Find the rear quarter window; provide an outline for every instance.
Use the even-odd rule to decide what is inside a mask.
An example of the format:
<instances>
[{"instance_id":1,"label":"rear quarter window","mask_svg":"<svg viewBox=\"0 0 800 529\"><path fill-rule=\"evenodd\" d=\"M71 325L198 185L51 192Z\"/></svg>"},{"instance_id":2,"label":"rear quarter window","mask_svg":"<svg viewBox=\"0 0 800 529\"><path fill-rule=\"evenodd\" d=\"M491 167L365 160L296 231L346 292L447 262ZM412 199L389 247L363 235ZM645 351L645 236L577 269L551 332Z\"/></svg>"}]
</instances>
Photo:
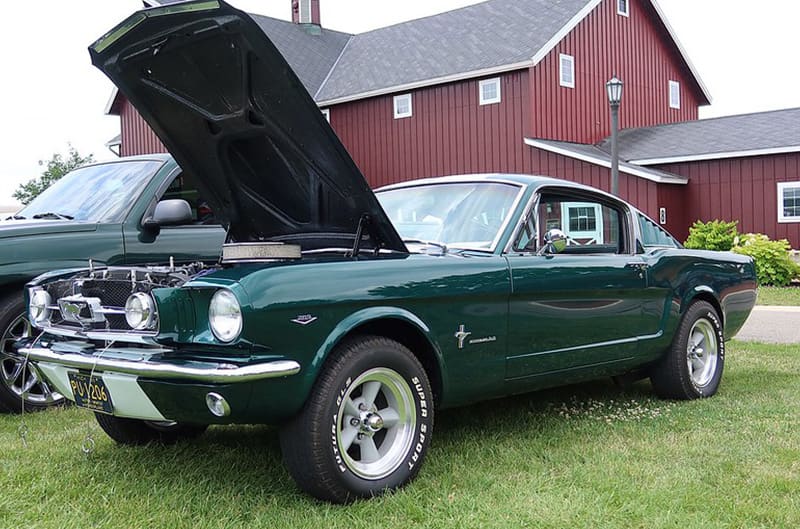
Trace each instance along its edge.
<instances>
[{"instance_id":1,"label":"rear quarter window","mask_svg":"<svg viewBox=\"0 0 800 529\"><path fill-rule=\"evenodd\" d=\"M642 245L646 248L658 247L677 248L682 248L681 244L667 232L657 225L654 221L639 213L639 224L640 228Z\"/></svg>"}]
</instances>

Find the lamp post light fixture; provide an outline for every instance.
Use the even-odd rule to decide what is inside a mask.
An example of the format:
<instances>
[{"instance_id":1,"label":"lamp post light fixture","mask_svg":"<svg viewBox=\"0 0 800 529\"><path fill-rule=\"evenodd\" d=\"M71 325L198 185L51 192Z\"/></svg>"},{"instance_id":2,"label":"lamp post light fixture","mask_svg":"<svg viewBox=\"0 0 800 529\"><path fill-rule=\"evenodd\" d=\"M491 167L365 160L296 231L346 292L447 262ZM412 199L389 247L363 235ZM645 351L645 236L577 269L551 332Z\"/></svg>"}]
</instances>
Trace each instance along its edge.
<instances>
[{"instance_id":1,"label":"lamp post light fixture","mask_svg":"<svg viewBox=\"0 0 800 529\"><path fill-rule=\"evenodd\" d=\"M619 177L619 155L618 150L619 108L621 101L623 89L623 82L615 76L606 83L606 87L611 113L611 193L618 197Z\"/></svg>"}]
</instances>

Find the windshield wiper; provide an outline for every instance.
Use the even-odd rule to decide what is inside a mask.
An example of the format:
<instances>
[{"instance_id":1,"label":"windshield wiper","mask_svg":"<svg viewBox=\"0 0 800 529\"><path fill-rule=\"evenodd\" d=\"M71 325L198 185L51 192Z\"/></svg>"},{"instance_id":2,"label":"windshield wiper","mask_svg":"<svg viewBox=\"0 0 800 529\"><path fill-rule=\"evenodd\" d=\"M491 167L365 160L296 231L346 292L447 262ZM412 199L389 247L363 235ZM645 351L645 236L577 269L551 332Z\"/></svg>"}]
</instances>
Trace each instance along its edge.
<instances>
[{"instance_id":1,"label":"windshield wiper","mask_svg":"<svg viewBox=\"0 0 800 529\"><path fill-rule=\"evenodd\" d=\"M70 220L74 220L74 217L69 215L52 212L48 212L44 213L39 213L32 216L33 219L57 219Z\"/></svg>"},{"instance_id":2,"label":"windshield wiper","mask_svg":"<svg viewBox=\"0 0 800 529\"><path fill-rule=\"evenodd\" d=\"M418 239L407 239L405 238L401 240L405 243L419 244L427 246L432 246L440 249L443 255L447 253L448 249L446 244L439 242L422 240Z\"/></svg>"},{"instance_id":3,"label":"windshield wiper","mask_svg":"<svg viewBox=\"0 0 800 529\"><path fill-rule=\"evenodd\" d=\"M23 220L27 218L21 215L12 215L8 217L4 220Z\"/></svg>"}]
</instances>

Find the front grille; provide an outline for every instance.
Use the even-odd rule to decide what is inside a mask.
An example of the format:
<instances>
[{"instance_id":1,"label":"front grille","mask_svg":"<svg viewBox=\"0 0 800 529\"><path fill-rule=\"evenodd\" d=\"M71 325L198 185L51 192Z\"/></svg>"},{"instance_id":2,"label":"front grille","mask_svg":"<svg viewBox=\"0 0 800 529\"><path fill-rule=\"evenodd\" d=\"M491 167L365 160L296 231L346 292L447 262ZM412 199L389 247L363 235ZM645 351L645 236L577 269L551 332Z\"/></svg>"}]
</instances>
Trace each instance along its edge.
<instances>
[{"instance_id":1,"label":"front grille","mask_svg":"<svg viewBox=\"0 0 800 529\"><path fill-rule=\"evenodd\" d=\"M54 309L51 313L51 326L77 330L132 331L125 318L124 314L116 314L104 313L100 321L87 321L83 323L68 321L62 311L56 309L59 300L64 298L80 296L84 298L98 298L103 310L124 311L125 304L129 296L135 292L148 292L159 285L143 282L135 282L111 279L71 279L57 281L44 285L54 302ZM89 320L92 314L88 307L84 307L80 313L84 320Z\"/></svg>"},{"instance_id":2,"label":"front grille","mask_svg":"<svg viewBox=\"0 0 800 529\"><path fill-rule=\"evenodd\" d=\"M157 334L157 330L138 331L131 328L127 323L124 313L126 302L131 295L138 292L149 293L155 288L170 287L179 287L194 275L207 271L201 262L180 267L105 268L82 271L71 276L46 282L41 285L48 293L52 300L49 325L44 327L54 332L61 330L72 332L101 332L134 334L140 336L151 336Z\"/></svg>"}]
</instances>

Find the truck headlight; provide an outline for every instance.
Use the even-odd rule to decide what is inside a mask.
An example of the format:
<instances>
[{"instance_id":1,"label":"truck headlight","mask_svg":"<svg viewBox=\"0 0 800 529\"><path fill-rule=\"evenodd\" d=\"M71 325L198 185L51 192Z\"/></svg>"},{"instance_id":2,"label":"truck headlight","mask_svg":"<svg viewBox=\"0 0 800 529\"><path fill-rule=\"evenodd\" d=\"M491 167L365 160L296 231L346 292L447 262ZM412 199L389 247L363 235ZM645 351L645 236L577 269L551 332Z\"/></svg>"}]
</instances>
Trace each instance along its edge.
<instances>
[{"instance_id":1,"label":"truck headlight","mask_svg":"<svg viewBox=\"0 0 800 529\"><path fill-rule=\"evenodd\" d=\"M140 292L132 294L127 300L125 307L125 315L126 321L131 328L135 330L139 330L152 329L156 321L156 315L155 304L152 298L147 294Z\"/></svg>"},{"instance_id":2,"label":"truck headlight","mask_svg":"<svg viewBox=\"0 0 800 529\"><path fill-rule=\"evenodd\" d=\"M242 318L241 309L237 299L231 291L222 289L217 291L213 296L210 302L209 309L209 321L211 329L216 338L223 342L230 342L237 338L241 332L242 328Z\"/></svg>"},{"instance_id":3,"label":"truck headlight","mask_svg":"<svg viewBox=\"0 0 800 529\"><path fill-rule=\"evenodd\" d=\"M31 323L36 324L41 324L46 322L50 319L52 299L48 292L40 288L30 290L29 313Z\"/></svg>"}]
</instances>

